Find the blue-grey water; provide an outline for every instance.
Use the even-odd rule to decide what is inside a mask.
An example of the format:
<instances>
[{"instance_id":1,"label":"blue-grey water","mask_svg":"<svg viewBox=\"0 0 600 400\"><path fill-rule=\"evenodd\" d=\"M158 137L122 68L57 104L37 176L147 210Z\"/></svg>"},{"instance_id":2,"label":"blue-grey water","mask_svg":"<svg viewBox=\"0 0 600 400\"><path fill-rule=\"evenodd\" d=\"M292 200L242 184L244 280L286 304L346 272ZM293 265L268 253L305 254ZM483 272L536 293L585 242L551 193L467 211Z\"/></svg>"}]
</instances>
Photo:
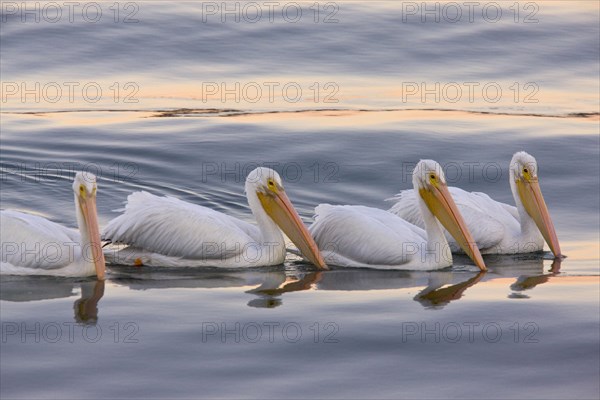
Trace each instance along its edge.
<instances>
[{"instance_id":1,"label":"blue-grey water","mask_svg":"<svg viewBox=\"0 0 600 400\"><path fill-rule=\"evenodd\" d=\"M482 274L460 256L451 269L427 272L334 269L320 273L291 255L284 266L233 271L110 267L109 280L0 277L1 373L0 398L596 398L600 395L600 274L599 11L598 2L479 2L472 11L464 3L376 2L81 2L71 10L65 2L2 2L0 11L1 133L1 207L34 212L68 226L76 226L70 180L79 169L99 176L98 208L101 227L115 217L129 193L138 190L171 195L252 221L243 191L244 174L261 164L280 171L290 198L308 224L316 205L323 202L389 207L385 199L411 186L410 171L419 158L433 158L443 165L449 183L512 204L507 167L513 153L523 149L537 158L542 189L566 258L561 263L541 254L512 257L486 256L489 272Z\"/></svg>"}]
</instances>

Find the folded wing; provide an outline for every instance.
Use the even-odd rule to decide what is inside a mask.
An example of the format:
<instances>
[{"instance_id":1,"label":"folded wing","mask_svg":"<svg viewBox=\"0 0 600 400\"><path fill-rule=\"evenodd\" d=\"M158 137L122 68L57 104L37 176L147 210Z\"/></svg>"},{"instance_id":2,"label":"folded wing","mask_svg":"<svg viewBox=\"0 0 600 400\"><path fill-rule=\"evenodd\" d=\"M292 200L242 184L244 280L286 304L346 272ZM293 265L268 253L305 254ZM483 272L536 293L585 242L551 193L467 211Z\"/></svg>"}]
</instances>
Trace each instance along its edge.
<instances>
[{"instance_id":1,"label":"folded wing","mask_svg":"<svg viewBox=\"0 0 600 400\"><path fill-rule=\"evenodd\" d=\"M55 269L64 267L72 262L81 255L80 236L76 230L70 229L39 216L11 210L1 210L0 215L0 234L2 242L2 265L3 269L15 267L38 269Z\"/></svg>"},{"instance_id":2,"label":"folded wing","mask_svg":"<svg viewBox=\"0 0 600 400\"><path fill-rule=\"evenodd\" d=\"M321 204L315 210L315 222L309 229L320 249L324 251L330 251L343 258L356 264L375 265L401 265L410 261L406 253L415 253L407 250L415 249L404 249L403 246L421 246L426 240L426 235L424 230L410 224L406 221L383 210L361 206L334 206L327 204Z\"/></svg>"},{"instance_id":3,"label":"folded wing","mask_svg":"<svg viewBox=\"0 0 600 400\"><path fill-rule=\"evenodd\" d=\"M518 218L518 213L515 207L494 200L484 193L476 192L468 192L455 187L450 187L449 190L472 235L481 251L498 245L503 239L507 230L516 230L520 229ZM424 223L417 205L415 190L411 189L403 191L393 198L396 202L388 211L420 227L424 227ZM447 239L453 252L458 252L462 251L452 236L444 230Z\"/></svg>"},{"instance_id":4,"label":"folded wing","mask_svg":"<svg viewBox=\"0 0 600 400\"><path fill-rule=\"evenodd\" d=\"M124 213L110 222L102 232L103 239L168 256L190 259L207 259L234 256L241 253L245 245L260 241L260 232L256 226L202 206L193 204L171 197L160 197L143 191L131 194L128 198ZM220 251L214 251L218 247Z\"/></svg>"}]
</instances>

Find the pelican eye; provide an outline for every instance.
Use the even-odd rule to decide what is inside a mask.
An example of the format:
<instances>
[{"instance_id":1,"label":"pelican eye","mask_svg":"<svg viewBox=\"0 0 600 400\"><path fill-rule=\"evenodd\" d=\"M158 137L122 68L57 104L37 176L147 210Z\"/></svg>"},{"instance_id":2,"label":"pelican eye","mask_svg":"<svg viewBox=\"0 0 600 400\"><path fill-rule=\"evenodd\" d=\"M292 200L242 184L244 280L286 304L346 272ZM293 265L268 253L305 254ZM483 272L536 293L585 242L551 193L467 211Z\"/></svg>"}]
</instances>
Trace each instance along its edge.
<instances>
[{"instance_id":1,"label":"pelican eye","mask_svg":"<svg viewBox=\"0 0 600 400\"><path fill-rule=\"evenodd\" d=\"M267 184L270 189L273 190L275 189L275 184L273 180L272 179L268 179Z\"/></svg>"},{"instance_id":2,"label":"pelican eye","mask_svg":"<svg viewBox=\"0 0 600 400\"><path fill-rule=\"evenodd\" d=\"M84 185L80 185L79 189L79 193L81 197L85 197L86 193L86 191Z\"/></svg>"},{"instance_id":3,"label":"pelican eye","mask_svg":"<svg viewBox=\"0 0 600 400\"><path fill-rule=\"evenodd\" d=\"M524 173L528 173L529 172L527 168L524 168L523 171Z\"/></svg>"}]
</instances>

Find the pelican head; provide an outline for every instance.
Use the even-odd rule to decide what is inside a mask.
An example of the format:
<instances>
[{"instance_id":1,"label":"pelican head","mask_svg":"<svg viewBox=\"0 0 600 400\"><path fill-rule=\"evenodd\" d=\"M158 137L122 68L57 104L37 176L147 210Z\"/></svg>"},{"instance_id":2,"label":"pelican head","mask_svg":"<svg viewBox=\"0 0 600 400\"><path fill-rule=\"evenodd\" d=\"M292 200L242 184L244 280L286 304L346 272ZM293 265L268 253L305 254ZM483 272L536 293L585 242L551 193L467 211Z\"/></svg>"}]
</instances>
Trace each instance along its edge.
<instances>
[{"instance_id":1,"label":"pelican head","mask_svg":"<svg viewBox=\"0 0 600 400\"><path fill-rule=\"evenodd\" d=\"M265 212L271 219L290 239L299 249L304 256L316 266L321 269L328 269L318 249L317 245L297 213L286 194L281 178L277 172L269 168L259 167L250 172L246 180L246 193L251 191L256 194Z\"/></svg>"},{"instance_id":2,"label":"pelican head","mask_svg":"<svg viewBox=\"0 0 600 400\"><path fill-rule=\"evenodd\" d=\"M483 272L487 269L476 243L468 229L466 224L455 203L448 189L443 171L440 165L436 162L432 160L421 160L414 169L413 174L413 184L415 189L421 197L429 210L455 239L463 250Z\"/></svg>"},{"instance_id":3,"label":"pelican head","mask_svg":"<svg viewBox=\"0 0 600 400\"><path fill-rule=\"evenodd\" d=\"M537 163L534 157L525 152L521 151L514 154L510 164L510 179L511 187L515 196L515 201L519 204L519 200L527 214L532 218L556 258L562 254L554 226L550 216L541 191L538 180L538 168Z\"/></svg>"},{"instance_id":4,"label":"pelican head","mask_svg":"<svg viewBox=\"0 0 600 400\"><path fill-rule=\"evenodd\" d=\"M93 174L78 172L75 177L73 184L74 197L77 209L77 217L82 238L82 254L86 260L89 256L85 253L89 251L86 247L89 246L91 250L91 256L95 267L97 278L102 281L105 277L105 261L102 249L97 215L96 198L97 187L96 178Z\"/></svg>"}]
</instances>

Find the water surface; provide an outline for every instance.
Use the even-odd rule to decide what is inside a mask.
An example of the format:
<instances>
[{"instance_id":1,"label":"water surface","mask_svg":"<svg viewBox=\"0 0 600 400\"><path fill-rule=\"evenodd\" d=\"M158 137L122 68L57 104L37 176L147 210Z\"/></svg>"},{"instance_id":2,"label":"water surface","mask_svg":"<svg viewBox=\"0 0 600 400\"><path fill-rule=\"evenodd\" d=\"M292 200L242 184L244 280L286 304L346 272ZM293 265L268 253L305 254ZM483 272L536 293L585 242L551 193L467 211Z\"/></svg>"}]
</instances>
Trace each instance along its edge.
<instances>
[{"instance_id":1,"label":"water surface","mask_svg":"<svg viewBox=\"0 0 600 400\"><path fill-rule=\"evenodd\" d=\"M47 97L11 95L1 100L1 207L34 212L68 226L75 226L71 180L78 169L99 175L98 209L101 226L116 216L128 194L138 189L173 196L253 221L242 189L246 173L257 165L270 165L282 175L288 195L307 224L311 222L314 206L322 202L389 208L386 199L411 186L411 167L422 158L433 158L443 165L449 183L512 204L507 167L513 152L526 150L537 158L542 189L567 258L558 263L546 254L485 257L490 271L481 275L469 260L457 256L453 268L432 272L333 269L320 273L290 255L285 265L240 271L110 267L109 280L6 277L0 278L1 362L2 398L492 398L597 398L600 393L599 245L598 6L596 2L538 2L537 23L523 23L529 11L522 2L519 23L515 23L507 2L499 2L506 16L494 23L478 17L472 22L423 22L416 16L403 21L402 7L392 2L337 2L336 23L323 23L324 2L316 24L309 3L301 3L308 17L292 24L279 15L272 21L222 23L218 14L203 21L202 2L169 3L148 1L123 11L117 24L105 2L101 21L22 22L19 14L2 13L0 61L3 82L29 85L70 82L99 84L104 94L94 104L80 94L51 103ZM255 101L205 93L212 82L231 86L270 82L301 85L304 96L295 103L281 93ZM444 87L451 83L499 84L504 93L496 103L479 94L473 100L405 94L413 83ZM525 84L536 84L535 102L525 102ZM122 23L123 13L136 10L137 23ZM137 102L123 102L133 83ZM117 102L110 87L116 82L120 90ZM511 86L516 82L521 91L516 101ZM317 82L321 91L317 101L311 88ZM324 102L334 87L336 102Z\"/></svg>"}]
</instances>

